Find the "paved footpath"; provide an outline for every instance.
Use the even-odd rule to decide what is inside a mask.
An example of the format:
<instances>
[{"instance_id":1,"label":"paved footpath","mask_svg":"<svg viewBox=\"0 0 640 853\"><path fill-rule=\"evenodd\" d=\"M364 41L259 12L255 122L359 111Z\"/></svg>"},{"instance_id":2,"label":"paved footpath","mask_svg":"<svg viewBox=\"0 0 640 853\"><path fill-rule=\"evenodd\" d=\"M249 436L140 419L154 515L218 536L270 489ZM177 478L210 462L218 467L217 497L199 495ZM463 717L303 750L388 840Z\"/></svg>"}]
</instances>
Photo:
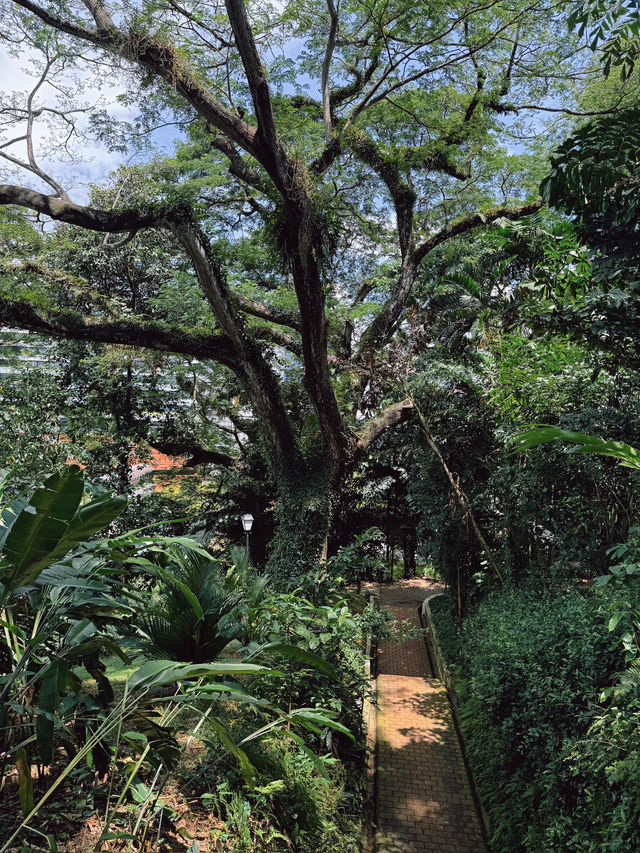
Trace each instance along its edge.
<instances>
[{"instance_id":1,"label":"paved footpath","mask_svg":"<svg viewBox=\"0 0 640 853\"><path fill-rule=\"evenodd\" d=\"M447 694L442 682L433 677L424 641L421 637L399 645L384 643L379 652L377 686L378 704L377 727L377 812L378 816L377 853L486 853L477 812L471 792ZM381 586L380 601L399 620L408 620L418 628L417 607L438 588L426 580L415 579Z\"/></svg>"}]
</instances>

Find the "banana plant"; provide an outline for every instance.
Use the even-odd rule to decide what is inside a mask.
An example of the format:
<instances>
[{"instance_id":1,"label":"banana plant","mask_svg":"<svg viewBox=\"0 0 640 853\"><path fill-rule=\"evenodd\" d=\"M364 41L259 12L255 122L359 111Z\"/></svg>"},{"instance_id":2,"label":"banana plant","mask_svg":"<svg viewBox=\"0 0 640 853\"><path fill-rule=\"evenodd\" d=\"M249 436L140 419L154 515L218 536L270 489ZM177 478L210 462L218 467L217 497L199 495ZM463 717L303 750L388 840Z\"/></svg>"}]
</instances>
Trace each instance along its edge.
<instances>
[{"instance_id":1,"label":"banana plant","mask_svg":"<svg viewBox=\"0 0 640 853\"><path fill-rule=\"evenodd\" d=\"M44 569L58 561L83 542L106 527L122 513L127 503L126 497L114 497L106 493L82 505L84 490L84 476L79 466L71 465L61 472L53 475L29 497L16 499L2 511L0 527L0 551L3 555L0 561L0 601L4 604L9 596L32 583Z\"/></svg>"},{"instance_id":2,"label":"banana plant","mask_svg":"<svg viewBox=\"0 0 640 853\"><path fill-rule=\"evenodd\" d=\"M83 472L78 466L70 466L51 476L29 496L16 499L3 509L0 520L0 626L4 634L3 673L0 677L0 729L3 733L3 762L14 754L19 776L22 809L27 812L32 804L33 791L27 746L35 738L40 764L50 764L53 757L54 730L57 726L67 733L57 712L61 703L81 684L72 667L80 662L97 662L100 653L124 655L112 638L82 612L101 606L112 610L119 604L110 594L109 586L99 576L102 563L92 558L93 544L87 541L121 514L127 503L126 498L103 494L83 503L85 487ZM0 475L0 488L4 488L10 472L2 471ZM28 735L35 719L35 733Z\"/></svg>"},{"instance_id":3,"label":"banana plant","mask_svg":"<svg viewBox=\"0 0 640 853\"><path fill-rule=\"evenodd\" d=\"M622 466L638 470L640 466L640 450L622 442L602 439L598 437L562 429L557 427L546 425L539 425L514 437L514 452L523 452L544 443L559 441L575 445L571 452L592 454L609 456L620 460Z\"/></svg>"}]
</instances>

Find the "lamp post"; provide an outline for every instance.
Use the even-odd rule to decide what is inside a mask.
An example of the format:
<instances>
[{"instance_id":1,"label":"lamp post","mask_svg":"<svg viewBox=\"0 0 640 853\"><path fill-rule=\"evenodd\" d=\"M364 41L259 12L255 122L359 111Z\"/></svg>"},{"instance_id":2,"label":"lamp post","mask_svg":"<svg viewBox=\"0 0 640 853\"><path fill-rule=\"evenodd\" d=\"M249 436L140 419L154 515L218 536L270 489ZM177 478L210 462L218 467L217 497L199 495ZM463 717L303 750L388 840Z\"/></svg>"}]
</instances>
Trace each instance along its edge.
<instances>
[{"instance_id":1,"label":"lamp post","mask_svg":"<svg viewBox=\"0 0 640 853\"><path fill-rule=\"evenodd\" d=\"M250 555L249 544L249 537L250 533L253 523L254 519L251 514L248 513L241 516L242 525L245 532L246 540L246 549L247 557L251 556Z\"/></svg>"}]
</instances>

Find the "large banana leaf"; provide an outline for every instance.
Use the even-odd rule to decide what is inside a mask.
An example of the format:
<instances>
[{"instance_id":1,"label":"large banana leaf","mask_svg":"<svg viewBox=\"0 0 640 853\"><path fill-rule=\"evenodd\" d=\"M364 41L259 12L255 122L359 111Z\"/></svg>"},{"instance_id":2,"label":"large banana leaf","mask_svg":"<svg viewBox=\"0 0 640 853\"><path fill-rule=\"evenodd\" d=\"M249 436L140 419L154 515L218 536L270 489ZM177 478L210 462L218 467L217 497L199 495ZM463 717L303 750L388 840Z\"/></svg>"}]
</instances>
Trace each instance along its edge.
<instances>
[{"instance_id":1,"label":"large banana leaf","mask_svg":"<svg viewBox=\"0 0 640 853\"><path fill-rule=\"evenodd\" d=\"M57 709L60 695L64 695L68 668L67 663L56 657L48 666L41 680L38 698L38 705L36 715L36 733L39 753L43 764L48 765L52 763L53 751L54 714Z\"/></svg>"},{"instance_id":2,"label":"large banana leaf","mask_svg":"<svg viewBox=\"0 0 640 853\"><path fill-rule=\"evenodd\" d=\"M12 503L3 513L2 520L5 529L0 532L0 548L4 554L0 567L0 573L5 589L9 592L32 583L43 570L64 556L81 542L105 527L121 514L128 501L123 497L100 496L82 507L80 505L84 489L83 471L77 466L69 466L62 472L49 477L41 488L37 489L29 499L20 499Z\"/></svg>"},{"instance_id":3,"label":"large banana leaf","mask_svg":"<svg viewBox=\"0 0 640 853\"><path fill-rule=\"evenodd\" d=\"M579 433L547 425L540 425L516 436L514 442L516 452L522 452L544 443L555 441L561 441L578 445L573 452L610 456L619 459L624 467L640 469L640 450L622 442L611 440L606 440L593 436Z\"/></svg>"},{"instance_id":4,"label":"large banana leaf","mask_svg":"<svg viewBox=\"0 0 640 853\"><path fill-rule=\"evenodd\" d=\"M22 505L7 530L2 546L4 559L0 566L5 587L10 590L31 583L40 572L55 559L55 553L77 511L82 497L84 485L82 471L78 466L70 466L63 472L49 477L41 488L37 489L31 497L27 506ZM5 514L3 520L10 517Z\"/></svg>"},{"instance_id":5,"label":"large banana leaf","mask_svg":"<svg viewBox=\"0 0 640 853\"><path fill-rule=\"evenodd\" d=\"M334 668L326 661L315 654L294 645L278 642L269 642L258 647L245 659L249 661L257 659L266 654L271 654L280 655L289 659L299 662L316 669L336 681L338 677Z\"/></svg>"},{"instance_id":6,"label":"large banana leaf","mask_svg":"<svg viewBox=\"0 0 640 853\"><path fill-rule=\"evenodd\" d=\"M65 535L65 540L74 545L85 540L106 527L123 512L127 505L127 496L113 496L105 494L80 507L71 522Z\"/></svg>"}]
</instances>

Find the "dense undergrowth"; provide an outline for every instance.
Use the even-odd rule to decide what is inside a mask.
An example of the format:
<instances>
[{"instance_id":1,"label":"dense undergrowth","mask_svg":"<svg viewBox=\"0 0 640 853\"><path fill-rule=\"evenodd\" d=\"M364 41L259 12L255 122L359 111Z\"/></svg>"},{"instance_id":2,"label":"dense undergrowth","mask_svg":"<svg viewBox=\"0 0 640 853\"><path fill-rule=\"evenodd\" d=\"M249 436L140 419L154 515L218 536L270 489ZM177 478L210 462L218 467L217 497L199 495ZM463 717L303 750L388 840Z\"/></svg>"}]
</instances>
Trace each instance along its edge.
<instances>
[{"instance_id":1,"label":"dense undergrowth","mask_svg":"<svg viewBox=\"0 0 640 853\"><path fill-rule=\"evenodd\" d=\"M272 589L268 577L255 573L243 548L212 556L206 538L140 536L139 530L109 539L93 537L123 510L127 502L102 491L88 500L82 471L74 465L51 477L35 493L6 505L1 524L0 603L3 633L0 643L0 775L4 782L4 816L0 824L0 851L38 851L199 851L212 849L229 853L309 853L319 850L353 853L361 849L365 765L361 708L369 684L364 674L365 637L386 631L384 615L338 584L325 581L314 600Z\"/></svg>"},{"instance_id":2,"label":"dense undergrowth","mask_svg":"<svg viewBox=\"0 0 640 853\"><path fill-rule=\"evenodd\" d=\"M492 853L567 851L597 853L640 849L640 735L640 670L634 659L637 652L634 613L640 603L640 585L635 578L633 547L624 546L629 570L617 571L606 584L553 585L534 580L518 588L508 587L489 596L468 614L460 626L455 617L455 604L447 594L431 603L444 657L452 664L471 769L490 821Z\"/></svg>"}]
</instances>

